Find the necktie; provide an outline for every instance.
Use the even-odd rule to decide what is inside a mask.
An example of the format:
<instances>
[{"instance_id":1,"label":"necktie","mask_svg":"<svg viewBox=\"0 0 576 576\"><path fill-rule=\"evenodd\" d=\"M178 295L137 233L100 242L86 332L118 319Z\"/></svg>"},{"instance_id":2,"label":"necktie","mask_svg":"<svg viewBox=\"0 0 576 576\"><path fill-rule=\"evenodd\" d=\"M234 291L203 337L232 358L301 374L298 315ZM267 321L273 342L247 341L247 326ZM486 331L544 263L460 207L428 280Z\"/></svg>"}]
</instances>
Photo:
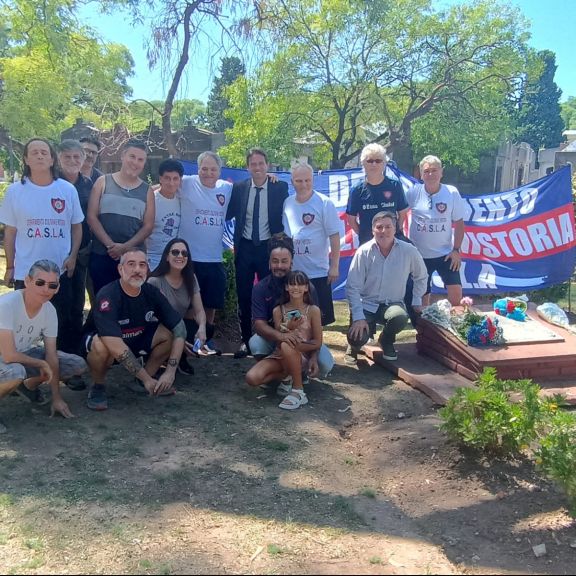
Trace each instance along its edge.
<instances>
[{"instance_id":1,"label":"necktie","mask_svg":"<svg viewBox=\"0 0 576 576\"><path fill-rule=\"evenodd\" d=\"M255 196L253 212L252 225L252 241L255 246L260 245L259 226L260 213L259 215L260 208L260 193L263 188L261 187L255 187L256 192Z\"/></svg>"}]
</instances>

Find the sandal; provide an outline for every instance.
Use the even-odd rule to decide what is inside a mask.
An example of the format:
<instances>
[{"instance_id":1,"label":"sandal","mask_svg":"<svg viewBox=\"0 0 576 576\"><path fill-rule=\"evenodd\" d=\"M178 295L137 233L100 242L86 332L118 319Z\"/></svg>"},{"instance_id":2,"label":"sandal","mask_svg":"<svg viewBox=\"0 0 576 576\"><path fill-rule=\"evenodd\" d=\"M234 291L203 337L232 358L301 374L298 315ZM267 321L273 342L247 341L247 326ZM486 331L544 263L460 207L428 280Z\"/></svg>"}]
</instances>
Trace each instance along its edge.
<instances>
[{"instance_id":1,"label":"sandal","mask_svg":"<svg viewBox=\"0 0 576 576\"><path fill-rule=\"evenodd\" d=\"M295 389L293 388L289 395L285 396L285 397L279 405L279 408L290 410L294 410L308 403L308 399L305 393L302 389Z\"/></svg>"}]
</instances>

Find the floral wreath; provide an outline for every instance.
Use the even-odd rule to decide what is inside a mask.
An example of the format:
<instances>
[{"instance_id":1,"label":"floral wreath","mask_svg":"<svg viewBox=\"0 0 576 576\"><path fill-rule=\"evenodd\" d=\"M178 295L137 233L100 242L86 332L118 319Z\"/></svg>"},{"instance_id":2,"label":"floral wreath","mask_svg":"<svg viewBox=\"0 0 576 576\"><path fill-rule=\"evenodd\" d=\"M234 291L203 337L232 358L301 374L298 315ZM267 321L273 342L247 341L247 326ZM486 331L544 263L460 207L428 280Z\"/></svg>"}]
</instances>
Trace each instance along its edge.
<instances>
[{"instance_id":1,"label":"floral wreath","mask_svg":"<svg viewBox=\"0 0 576 576\"><path fill-rule=\"evenodd\" d=\"M507 297L496 300L493 305L494 312L500 316L504 316L511 319L522 322L526 321L527 303L521 299Z\"/></svg>"}]
</instances>

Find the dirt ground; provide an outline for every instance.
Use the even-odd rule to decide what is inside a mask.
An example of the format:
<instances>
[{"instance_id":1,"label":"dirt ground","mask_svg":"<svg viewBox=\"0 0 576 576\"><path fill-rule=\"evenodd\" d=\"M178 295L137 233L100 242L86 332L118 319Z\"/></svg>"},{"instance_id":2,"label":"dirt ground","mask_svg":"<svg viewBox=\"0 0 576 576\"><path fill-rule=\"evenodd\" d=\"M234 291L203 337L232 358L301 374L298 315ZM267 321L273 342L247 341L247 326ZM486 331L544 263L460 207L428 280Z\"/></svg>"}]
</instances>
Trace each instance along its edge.
<instances>
[{"instance_id":1,"label":"dirt ground","mask_svg":"<svg viewBox=\"0 0 576 576\"><path fill-rule=\"evenodd\" d=\"M0 403L0 418L10 429L0 437L0 573L235 574L573 574L576 564L576 527L566 512L564 496L550 483L539 477L528 462L480 462L449 444L438 430L437 407L426 397L363 359L356 368L343 365L344 327L336 325L324 332L338 362L329 380L313 380L308 388L310 404L292 413L280 410L274 390L248 389L242 379L253 359L235 360L229 355L194 360L195 377L178 376L176 397L152 399L136 395L124 386L130 377L117 367L110 374L110 410L95 414L84 407L85 392L63 391L77 419L48 418L48 407L35 408L16 396ZM544 543L548 554L537 559L531 547Z\"/></svg>"}]
</instances>

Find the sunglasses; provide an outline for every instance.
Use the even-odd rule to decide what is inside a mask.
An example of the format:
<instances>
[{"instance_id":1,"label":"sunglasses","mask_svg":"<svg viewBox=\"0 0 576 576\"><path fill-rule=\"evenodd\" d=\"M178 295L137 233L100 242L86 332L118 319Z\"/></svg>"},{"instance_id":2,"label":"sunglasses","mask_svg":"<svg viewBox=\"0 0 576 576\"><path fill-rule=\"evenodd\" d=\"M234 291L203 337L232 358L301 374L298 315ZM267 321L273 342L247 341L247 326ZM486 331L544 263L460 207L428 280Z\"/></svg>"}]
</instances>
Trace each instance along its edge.
<instances>
[{"instance_id":1,"label":"sunglasses","mask_svg":"<svg viewBox=\"0 0 576 576\"><path fill-rule=\"evenodd\" d=\"M52 290L56 290L60 287L58 282L48 282L42 279L36 279L34 283L35 283L35 285L39 287L43 287L47 284L48 284L48 288Z\"/></svg>"},{"instance_id":2,"label":"sunglasses","mask_svg":"<svg viewBox=\"0 0 576 576\"><path fill-rule=\"evenodd\" d=\"M369 164L380 164L384 162L384 160L380 158L375 158L371 159L366 159L365 162Z\"/></svg>"},{"instance_id":3,"label":"sunglasses","mask_svg":"<svg viewBox=\"0 0 576 576\"><path fill-rule=\"evenodd\" d=\"M187 250L183 250L173 249L171 251L170 249L170 254L175 257L179 257L180 255L184 258L188 258L189 254Z\"/></svg>"}]
</instances>

